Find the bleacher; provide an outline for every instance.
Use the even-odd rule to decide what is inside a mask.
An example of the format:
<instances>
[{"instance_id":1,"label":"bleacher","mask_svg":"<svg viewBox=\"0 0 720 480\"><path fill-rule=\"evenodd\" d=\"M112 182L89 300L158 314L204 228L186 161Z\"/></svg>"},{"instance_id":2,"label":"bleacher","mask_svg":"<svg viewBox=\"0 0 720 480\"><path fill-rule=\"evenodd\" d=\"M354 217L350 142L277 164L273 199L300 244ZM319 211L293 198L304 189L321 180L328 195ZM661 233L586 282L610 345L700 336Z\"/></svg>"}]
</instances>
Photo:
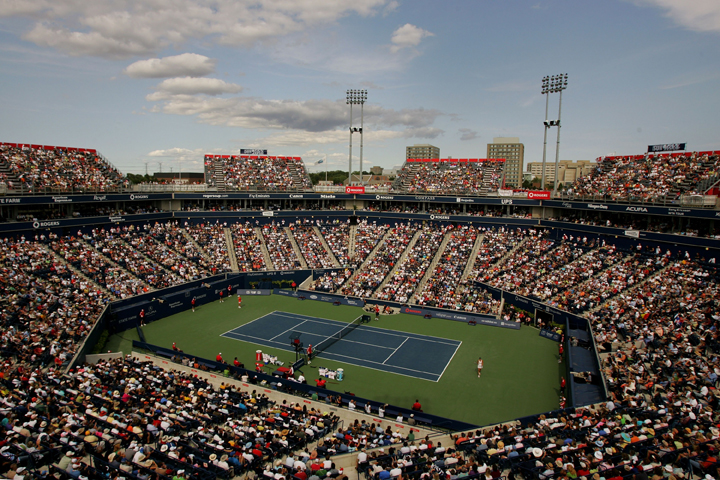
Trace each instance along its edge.
<instances>
[{"instance_id":1,"label":"bleacher","mask_svg":"<svg viewBox=\"0 0 720 480\"><path fill-rule=\"evenodd\" d=\"M479 195L486 195L494 193L503 186L504 159L408 159L392 184L391 191L407 193L421 193Z\"/></svg>"}]
</instances>

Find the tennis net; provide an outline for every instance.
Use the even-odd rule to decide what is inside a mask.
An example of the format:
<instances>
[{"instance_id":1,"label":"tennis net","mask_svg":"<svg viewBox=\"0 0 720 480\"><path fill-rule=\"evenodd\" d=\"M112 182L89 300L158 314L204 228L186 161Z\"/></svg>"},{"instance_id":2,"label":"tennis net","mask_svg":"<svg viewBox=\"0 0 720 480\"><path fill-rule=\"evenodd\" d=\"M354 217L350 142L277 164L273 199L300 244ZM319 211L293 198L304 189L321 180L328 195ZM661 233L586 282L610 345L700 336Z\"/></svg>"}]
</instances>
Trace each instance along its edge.
<instances>
[{"instance_id":1,"label":"tennis net","mask_svg":"<svg viewBox=\"0 0 720 480\"><path fill-rule=\"evenodd\" d=\"M361 324L363 320L363 316L361 315L354 320L348 325L338 332L327 338L315 346L314 351L314 356L324 351L338 341L343 338L349 333L355 329Z\"/></svg>"}]
</instances>

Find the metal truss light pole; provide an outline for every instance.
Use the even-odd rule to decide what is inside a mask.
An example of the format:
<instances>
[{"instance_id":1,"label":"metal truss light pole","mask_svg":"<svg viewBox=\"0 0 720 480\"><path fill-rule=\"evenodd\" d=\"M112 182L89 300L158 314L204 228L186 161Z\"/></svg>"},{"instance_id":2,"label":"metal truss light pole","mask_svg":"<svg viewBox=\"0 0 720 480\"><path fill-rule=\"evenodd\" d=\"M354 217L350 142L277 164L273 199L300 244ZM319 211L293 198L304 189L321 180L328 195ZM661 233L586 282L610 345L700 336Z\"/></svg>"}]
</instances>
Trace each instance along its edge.
<instances>
[{"instance_id":1,"label":"metal truss light pole","mask_svg":"<svg viewBox=\"0 0 720 480\"><path fill-rule=\"evenodd\" d=\"M553 199L557 194L557 189L559 181L559 159L561 115L562 101L562 91L566 89L568 84L568 74L561 74L543 78L542 82L542 94L547 95L546 100L546 111L544 123L545 130L543 151L542 178L542 189L545 190L546 164L546 155L547 133L548 128L555 126L558 128L557 137L555 165L555 176L553 184ZM551 93L559 93L559 111L557 120L547 120L549 95Z\"/></svg>"},{"instance_id":2,"label":"metal truss light pole","mask_svg":"<svg viewBox=\"0 0 720 480\"><path fill-rule=\"evenodd\" d=\"M364 112L364 104L367 99L367 90L347 90L346 95L346 103L350 105L350 131L349 154L349 170L348 185L351 185L352 165L352 137L353 133L360 133L360 185L364 184L363 175L363 134ZM361 106L361 126L358 128L353 126L352 106L358 104Z\"/></svg>"}]
</instances>

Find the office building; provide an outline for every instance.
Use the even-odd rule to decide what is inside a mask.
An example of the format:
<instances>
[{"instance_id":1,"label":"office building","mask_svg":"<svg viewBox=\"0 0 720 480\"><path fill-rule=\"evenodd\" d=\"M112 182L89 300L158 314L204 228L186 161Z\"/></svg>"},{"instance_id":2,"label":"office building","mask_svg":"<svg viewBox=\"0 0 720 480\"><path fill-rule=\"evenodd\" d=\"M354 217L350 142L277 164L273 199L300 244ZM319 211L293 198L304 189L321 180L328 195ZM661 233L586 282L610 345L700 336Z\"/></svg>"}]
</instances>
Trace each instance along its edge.
<instances>
[{"instance_id":1,"label":"office building","mask_svg":"<svg viewBox=\"0 0 720 480\"><path fill-rule=\"evenodd\" d=\"M487 159L498 158L502 158L506 159L504 173L505 179L504 183L506 188L521 188L523 180L524 152L524 145L520 142L518 137L495 137L492 144L487 144Z\"/></svg>"},{"instance_id":2,"label":"office building","mask_svg":"<svg viewBox=\"0 0 720 480\"><path fill-rule=\"evenodd\" d=\"M418 144L406 147L406 159L440 159L440 151L439 147L427 144Z\"/></svg>"}]
</instances>

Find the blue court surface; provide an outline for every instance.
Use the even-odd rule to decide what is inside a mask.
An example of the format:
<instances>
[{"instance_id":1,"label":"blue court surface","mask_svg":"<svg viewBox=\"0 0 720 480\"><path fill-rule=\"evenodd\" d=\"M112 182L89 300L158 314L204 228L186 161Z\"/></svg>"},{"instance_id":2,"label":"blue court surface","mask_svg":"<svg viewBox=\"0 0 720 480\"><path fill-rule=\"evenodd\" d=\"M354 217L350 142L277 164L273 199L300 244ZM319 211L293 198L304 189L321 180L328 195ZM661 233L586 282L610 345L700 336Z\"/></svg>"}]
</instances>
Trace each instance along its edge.
<instances>
[{"instance_id":1,"label":"blue court surface","mask_svg":"<svg viewBox=\"0 0 720 480\"><path fill-rule=\"evenodd\" d=\"M417 334L377 328L363 324L319 354L312 363L322 365L322 358L373 369L438 382L462 342ZM301 333L300 339L306 347L310 344L317 345L327 338L343 329L349 323L290 313L275 311L225 333L221 336L293 352L289 335L293 333Z\"/></svg>"}]
</instances>

